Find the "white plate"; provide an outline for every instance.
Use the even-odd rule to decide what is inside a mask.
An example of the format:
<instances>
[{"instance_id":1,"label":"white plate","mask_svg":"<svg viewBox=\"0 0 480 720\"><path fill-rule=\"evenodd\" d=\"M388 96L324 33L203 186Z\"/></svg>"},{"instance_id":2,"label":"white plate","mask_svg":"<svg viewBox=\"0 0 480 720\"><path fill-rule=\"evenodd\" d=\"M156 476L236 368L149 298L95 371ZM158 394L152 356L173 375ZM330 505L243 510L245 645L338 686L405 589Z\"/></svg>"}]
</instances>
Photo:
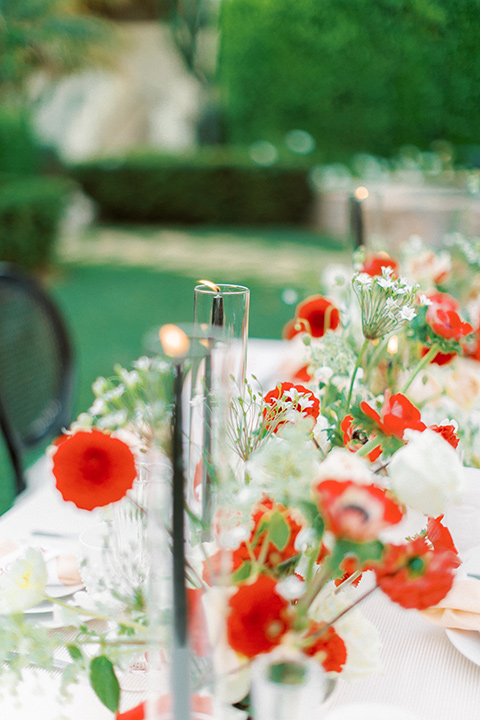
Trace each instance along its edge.
<instances>
[{"instance_id":1,"label":"white plate","mask_svg":"<svg viewBox=\"0 0 480 720\"><path fill-rule=\"evenodd\" d=\"M63 585L47 585L45 593L53 598L58 599L66 598L83 589L84 585L83 584L78 584L69 586ZM41 603L24 611L24 614L44 614L53 612L53 604L46 600Z\"/></svg>"},{"instance_id":2,"label":"white plate","mask_svg":"<svg viewBox=\"0 0 480 720\"><path fill-rule=\"evenodd\" d=\"M450 629L446 629L447 636L454 647L463 655L472 662L479 666L480 666L480 633L477 631Z\"/></svg>"}]
</instances>

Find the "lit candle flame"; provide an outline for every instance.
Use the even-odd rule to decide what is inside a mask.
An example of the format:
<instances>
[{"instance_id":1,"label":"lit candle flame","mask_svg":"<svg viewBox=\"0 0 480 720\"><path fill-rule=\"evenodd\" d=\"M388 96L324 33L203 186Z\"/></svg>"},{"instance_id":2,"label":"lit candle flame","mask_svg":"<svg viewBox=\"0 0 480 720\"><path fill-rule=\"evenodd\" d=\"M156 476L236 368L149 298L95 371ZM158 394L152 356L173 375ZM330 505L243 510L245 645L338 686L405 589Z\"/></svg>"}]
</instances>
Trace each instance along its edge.
<instances>
[{"instance_id":1,"label":"lit candle flame","mask_svg":"<svg viewBox=\"0 0 480 720\"><path fill-rule=\"evenodd\" d=\"M171 357L176 358L184 356L188 351L190 343L187 334L179 327L173 324L164 324L159 331L159 337L165 354Z\"/></svg>"},{"instance_id":2,"label":"lit candle flame","mask_svg":"<svg viewBox=\"0 0 480 720\"><path fill-rule=\"evenodd\" d=\"M360 201L366 200L368 198L369 194L368 189L362 186L360 186L355 189L354 193L353 193L355 198Z\"/></svg>"},{"instance_id":3,"label":"lit candle flame","mask_svg":"<svg viewBox=\"0 0 480 720\"><path fill-rule=\"evenodd\" d=\"M398 338L395 334L388 340L387 350L389 354L394 355L398 352Z\"/></svg>"},{"instance_id":4,"label":"lit candle flame","mask_svg":"<svg viewBox=\"0 0 480 720\"><path fill-rule=\"evenodd\" d=\"M206 286L213 290L215 292L219 293L220 291L220 287L214 283L208 280L202 279L198 281L198 283Z\"/></svg>"}]
</instances>

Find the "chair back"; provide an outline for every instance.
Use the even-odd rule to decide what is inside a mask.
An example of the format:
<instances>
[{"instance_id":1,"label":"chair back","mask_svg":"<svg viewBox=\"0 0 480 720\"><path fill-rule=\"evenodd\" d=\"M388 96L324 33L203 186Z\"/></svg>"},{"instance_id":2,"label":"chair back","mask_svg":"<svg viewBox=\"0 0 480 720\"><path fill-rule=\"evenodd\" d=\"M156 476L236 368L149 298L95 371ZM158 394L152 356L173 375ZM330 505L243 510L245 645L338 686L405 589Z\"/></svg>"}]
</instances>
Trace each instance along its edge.
<instances>
[{"instance_id":1,"label":"chair back","mask_svg":"<svg viewBox=\"0 0 480 720\"><path fill-rule=\"evenodd\" d=\"M13 446L12 456L33 447L42 441L58 433L69 424L71 417L72 383L72 352L68 334L62 318L55 305L40 284L27 274L11 264L0 263L0 426L7 439L7 444Z\"/></svg>"}]
</instances>

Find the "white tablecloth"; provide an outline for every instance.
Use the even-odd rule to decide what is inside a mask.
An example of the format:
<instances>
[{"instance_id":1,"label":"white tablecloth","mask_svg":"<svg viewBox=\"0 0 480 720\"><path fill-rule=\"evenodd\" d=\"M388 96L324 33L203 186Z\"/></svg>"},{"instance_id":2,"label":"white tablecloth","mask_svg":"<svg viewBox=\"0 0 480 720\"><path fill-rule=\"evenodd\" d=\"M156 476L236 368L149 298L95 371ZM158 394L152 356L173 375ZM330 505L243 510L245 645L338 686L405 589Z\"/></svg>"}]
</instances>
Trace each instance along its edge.
<instances>
[{"instance_id":1,"label":"white tablecloth","mask_svg":"<svg viewBox=\"0 0 480 720\"><path fill-rule=\"evenodd\" d=\"M362 605L363 611L379 630L383 644L384 672L350 684L340 680L320 716L324 716L334 709L352 703L385 703L414 711L420 720L480 720L480 667L463 656L450 642L445 631L424 621L416 611L407 611L392 603L381 592L374 592ZM77 510L71 503L64 503L53 486L53 482L42 458L36 469L44 478L43 482L35 482L39 487L20 499L16 506L0 518L0 536L21 540L35 530L49 531L67 535L70 542L74 541L79 532L94 521L91 513ZM18 699L5 694L0 700L0 718L7 720L61 720L111 720L113 716L97 699L89 687L83 683L73 689L72 701L64 707L56 700L55 689L59 676L38 671L38 684L29 673L19 690ZM275 358L275 367L285 359L286 351L282 343L251 341L249 352L249 370L254 370L262 382L268 383L273 378L272 351ZM141 694L128 692L124 696L124 708L131 707L141 700ZM473 494L476 476L471 473L469 477ZM37 685L43 689L43 696L33 692Z\"/></svg>"}]
</instances>

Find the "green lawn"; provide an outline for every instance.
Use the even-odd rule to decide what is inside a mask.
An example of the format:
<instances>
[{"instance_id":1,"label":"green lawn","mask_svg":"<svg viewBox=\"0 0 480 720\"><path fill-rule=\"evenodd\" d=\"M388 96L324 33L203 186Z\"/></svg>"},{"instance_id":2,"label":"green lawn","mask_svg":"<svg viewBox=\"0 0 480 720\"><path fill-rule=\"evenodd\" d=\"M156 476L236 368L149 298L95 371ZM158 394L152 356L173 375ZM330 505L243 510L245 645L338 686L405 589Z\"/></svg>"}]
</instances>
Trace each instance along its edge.
<instances>
[{"instance_id":1,"label":"green lawn","mask_svg":"<svg viewBox=\"0 0 480 720\"><path fill-rule=\"evenodd\" d=\"M77 364L77 380L75 414L88 408L92 401L91 384L98 375L109 375L116 362L126 366L145 352L144 337L151 328L169 322L191 322L193 318L193 290L198 279L206 276L218 282L231 282L249 286L251 293L250 316L250 337L280 338L283 326L293 315L294 307L283 302L282 293L286 288L295 290L300 298L318 290L318 280L322 267L331 260L350 256L336 241L309 230L276 228L258 229L216 229L206 228L182 230L188 239L194 238L196 266L178 259L175 270L162 271L156 261L152 267L140 267L133 264L88 264L88 251L95 242L95 229L88 231L85 243L86 258L83 263L63 261L50 281L50 290L60 306L72 334ZM161 246L166 238L155 235L155 228L121 228L140 237ZM293 259L295 255L301 258L301 271L285 280L285 256ZM215 278L207 273L213 260L211 253L226 251L229 260L219 270L217 261ZM253 259L250 268L244 259L249 256Z\"/></svg>"},{"instance_id":2,"label":"green lawn","mask_svg":"<svg viewBox=\"0 0 480 720\"><path fill-rule=\"evenodd\" d=\"M64 266L51 291L62 311L71 332L77 365L77 379L75 413L86 409L92 402L91 384L98 375L110 375L115 362L127 366L145 352L144 337L150 329L168 322L191 322L193 318L193 290L197 279L159 272L149 268L98 266ZM247 278L239 278L238 282L249 286L251 294L250 337L279 338L284 324L292 317L293 308L282 301L282 288L262 285Z\"/></svg>"}]
</instances>

